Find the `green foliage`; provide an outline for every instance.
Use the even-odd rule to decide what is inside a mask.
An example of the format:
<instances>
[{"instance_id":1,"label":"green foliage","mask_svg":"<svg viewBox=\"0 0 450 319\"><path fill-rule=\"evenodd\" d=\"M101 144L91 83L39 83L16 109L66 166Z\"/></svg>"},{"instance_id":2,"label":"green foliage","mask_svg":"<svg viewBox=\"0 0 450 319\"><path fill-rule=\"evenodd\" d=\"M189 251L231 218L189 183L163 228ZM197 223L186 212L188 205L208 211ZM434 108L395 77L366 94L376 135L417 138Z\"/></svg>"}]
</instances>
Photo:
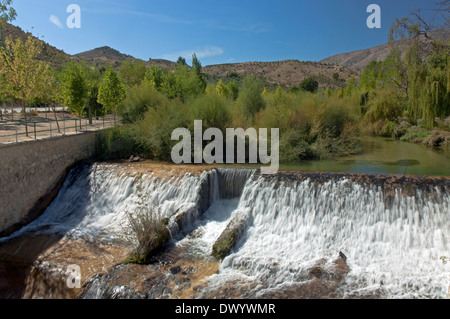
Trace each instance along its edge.
<instances>
[{"instance_id":1,"label":"green foliage","mask_svg":"<svg viewBox=\"0 0 450 319\"><path fill-rule=\"evenodd\" d=\"M91 115L96 116L104 116L105 112L102 104L98 103L98 94L99 86L96 82L91 86L87 100L87 102L85 112L88 113L90 108L91 114Z\"/></svg>"},{"instance_id":2,"label":"green foliage","mask_svg":"<svg viewBox=\"0 0 450 319\"><path fill-rule=\"evenodd\" d=\"M227 93L227 97L231 98L231 99L235 100L238 98L239 92L239 87L235 80L233 79L227 84L226 89Z\"/></svg>"},{"instance_id":3,"label":"green foliage","mask_svg":"<svg viewBox=\"0 0 450 319\"><path fill-rule=\"evenodd\" d=\"M144 81L148 84L147 85L153 86L157 89L160 90L165 80L165 75L164 70L160 67L156 65L152 65L146 72L144 77Z\"/></svg>"},{"instance_id":4,"label":"green foliage","mask_svg":"<svg viewBox=\"0 0 450 319\"><path fill-rule=\"evenodd\" d=\"M186 106L190 109L192 121L191 126L194 120L203 120L203 128L206 129L211 127L218 128L224 132L226 128L230 127L231 121L232 120L230 111L227 100L226 98L216 93L214 94L200 96L188 102Z\"/></svg>"},{"instance_id":5,"label":"green foliage","mask_svg":"<svg viewBox=\"0 0 450 319\"><path fill-rule=\"evenodd\" d=\"M257 113L265 108L265 102L263 96L262 97L263 88L262 84L253 77L246 77L243 82L241 87L239 97L238 95L237 103L246 118L251 119L255 117Z\"/></svg>"},{"instance_id":6,"label":"green foliage","mask_svg":"<svg viewBox=\"0 0 450 319\"><path fill-rule=\"evenodd\" d=\"M201 63L197 57L195 53L194 53L192 57L192 67L194 71L197 75L200 75L201 73L202 67Z\"/></svg>"},{"instance_id":7,"label":"green foliage","mask_svg":"<svg viewBox=\"0 0 450 319\"><path fill-rule=\"evenodd\" d=\"M379 120L396 121L403 113L405 109L405 100L399 95L397 91L393 90L382 90L384 91L373 92L375 93L368 105L368 110L364 118L370 122L375 122Z\"/></svg>"},{"instance_id":8,"label":"green foliage","mask_svg":"<svg viewBox=\"0 0 450 319\"><path fill-rule=\"evenodd\" d=\"M137 138L138 134L138 129L134 126L130 126L127 125L123 126L118 126L104 130L96 134L96 156L98 160L105 160L128 159L131 154L143 154L144 151Z\"/></svg>"},{"instance_id":9,"label":"green foliage","mask_svg":"<svg viewBox=\"0 0 450 319\"><path fill-rule=\"evenodd\" d=\"M315 92L316 92L319 86L319 84L317 81L310 77L311 78L307 78L300 83L299 88L305 91L314 93Z\"/></svg>"},{"instance_id":10,"label":"green foliage","mask_svg":"<svg viewBox=\"0 0 450 319\"><path fill-rule=\"evenodd\" d=\"M422 142L424 138L428 137L431 133L432 132L416 127L412 127L399 139L406 142L418 143Z\"/></svg>"},{"instance_id":11,"label":"green foliage","mask_svg":"<svg viewBox=\"0 0 450 319\"><path fill-rule=\"evenodd\" d=\"M80 66L74 62L72 60L66 67L63 72L63 96L65 104L70 107L71 111L75 113L77 116L81 117L85 108L87 100L89 93L89 85L84 72Z\"/></svg>"},{"instance_id":12,"label":"green foliage","mask_svg":"<svg viewBox=\"0 0 450 319\"><path fill-rule=\"evenodd\" d=\"M126 97L126 91L116 72L111 68L107 72L101 83L99 87L98 94L98 102L105 106L106 111L112 111L115 116L118 107Z\"/></svg>"},{"instance_id":13,"label":"green foliage","mask_svg":"<svg viewBox=\"0 0 450 319\"><path fill-rule=\"evenodd\" d=\"M176 63L179 65L186 66L187 66L186 60L185 58L180 56L177 61Z\"/></svg>"},{"instance_id":14,"label":"green foliage","mask_svg":"<svg viewBox=\"0 0 450 319\"><path fill-rule=\"evenodd\" d=\"M124 61L121 65L119 71L121 77L126 85L130 87L140 84L144 79L147 73L147 67L143 61Z\"/></svg>"},{"instance_id":15,"label":"green foliage","mask_svg":"<svg viewBox=\"0 0 450 319\"><path fill-rule=\"evenodd\" d=\"M128 91L127 96L123 103L120 113L122 117L122 121L125 123L133 123L143 119L145 117L145 113L152 107L167 103L167 97L157 91L156 88L145 83L140 84L142 85L131 87Z\"/></svg>"},{"instance_id":16,"label":"green foliage","mask_svg":"<svg viewBox=\"0 0 450 319\"><path fill-rule=\"evenodd\" d=\"M135 124L136 130L136 142L148 157L154 157L163 160L171 160L171 151L177 142L171 140L171 136L174 129L182 127L186 128L192 125L190 117L186 111L186 108L180 100L176 99L174 100L167 100L158 105L149 109L145 115L144 119Z\"/></svg>"},{"instance_id":17,"label":"green foliage","mask_svg":"<svg viewBox=\"0 0 450 319\"><path fill-rule=\"evenodd\" d=\"M16 10L11 6L11 5L13 1L11 0L0 0L0 41L3 41L2 34L2 26L5 22L9 22L14 20L16 18L17 14Z\"/></svg>"}]
</instances>

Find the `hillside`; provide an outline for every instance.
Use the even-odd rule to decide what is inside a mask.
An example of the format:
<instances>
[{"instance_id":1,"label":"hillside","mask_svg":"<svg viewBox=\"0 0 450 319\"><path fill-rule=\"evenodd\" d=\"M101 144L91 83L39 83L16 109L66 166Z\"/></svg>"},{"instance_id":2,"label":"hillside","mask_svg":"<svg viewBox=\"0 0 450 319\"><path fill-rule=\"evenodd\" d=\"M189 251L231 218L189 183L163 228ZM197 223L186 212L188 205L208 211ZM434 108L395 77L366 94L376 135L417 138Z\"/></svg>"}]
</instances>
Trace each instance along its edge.
<instances>
[{"instance_id":1,"label":"hillside","mask_svg":"<svg viewBox=\"0 0 450 319\"><path fill-rule=\"evenodd\" d=\"M388 56L392 45L399 47L404 51L407 45L407 39L405 42L399 41L361 50L335 55L318 62L291 60L272 62L250 62L230 64L209 65L202 68L210 83L215 83L221 79L227 82L233 78L240 80L245 75L252 75L264 81L267 85L280 86L290 88L299 85L304 79L311 77L319 81L319 87L342 88L350 77L358 77L359 72L372 61L382 61ZM55 67L60 67L71 59L106 67L111 65L117 68L123 61L143 61L148 67L155 65L172 70L177 63L161 59L152 59L144 61L118 51L107 46L76 54L72 56L39 39L43 44L42 60L49 62ZM6 24L4 28L4 37L10 36L17 38L26 39L30 34L11 24ZM436 38L450 40L450 30L432 32L432 36Z\"/></svg>"},{"instance_id":2,"label":"hillside","mask_svg":"<svg viewBox=\"0 0 450 319\"><path fill-rule=\"evenodd\" d=\"M73 56L77 61L84 60L82 61L93 63L97 65L112 65L116 67L120 65L121 62L127 61L134 62L139 61L143 61L149 67L154 64L164 68L168 68L170 69L174 67L176 63L161 59L152 59L148 61L144 61L136 58L130 55L125 54L107 46L104 46L99 48L77 54Z\"/></svg>"},{"instance_id":3,"label":"hillside","mask_svg":"<svg viewBox=\"0 0 450 319\"><path fill-rule=\"evenodd\" d=\"M54 67L58 67L64 64L69 60L71 56L63 51L56 48L47 43L41 39L34 37L43 43L43 49L41 54L39 58L44 61L48 62ZM31 33L23 31L20 27L15 26L8 23L5 23L2 30L4 38L6 38L10 36L15 39L17 38L21 39L25 41Z\"/></svg>"},{"instance_id":4,"label":"hillside","mask_svg":"<svg viewBox=\"0 0 450 319\"><path fill-rule=\"evenodd\" d=\"M395 41L391 43L388 43L370 48L336 55L327 58L319 62L326 63L335 64L348 67L357 70L361 70L365 68L371 61L384 61L390 53L392 46L398 47L404 53L409 41L408 39L403 42L401 41ZM450 38L450 30L445 30L441 31L436 31L430 33L431 38L443 40L448 41Z\"/></svg>"},{"instance_id":5,"label":"hillside","mask_svg":"<svg viewBox=\"0 0 450 319\"><path fill-rule=\"evenodd\" d=\"M207 74L212 81L217 81L221 79L227 79L235 77L239 77L245 75L252 75L265 81L270 84L291 87L297 86L305 79L309 77L315 78L319 83L319 87L328 87L335 88L342 87L349 78L357 76L356 72L346 67L316 62L303 62L296 60L287 60L275 62L252 62L231 64L211 65L203 68L203 72ZM339 76L333 75L338 74Z\"/></svg>"}]
</instances>

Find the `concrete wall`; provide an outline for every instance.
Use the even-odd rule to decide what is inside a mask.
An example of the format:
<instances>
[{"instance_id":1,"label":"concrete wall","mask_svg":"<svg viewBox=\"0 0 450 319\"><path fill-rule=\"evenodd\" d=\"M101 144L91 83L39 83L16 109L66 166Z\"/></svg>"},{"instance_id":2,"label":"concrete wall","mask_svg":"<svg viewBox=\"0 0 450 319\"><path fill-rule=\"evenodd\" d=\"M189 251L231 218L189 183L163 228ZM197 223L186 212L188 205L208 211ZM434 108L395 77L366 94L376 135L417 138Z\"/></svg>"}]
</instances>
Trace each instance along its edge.
<instances>
[{"instance_id":1,"label":"concrete wall","mask_svg":"<svg viewBox=\"0 0 450 319\"><path fill-rule=\"evenodd\" d=\"M71 167L79 161L89 159L95 155L96 136L100 132L90 132L81 134L58 137L9 145L0 146L0 237L8 235L39 216L57 195Z\"/></svg>"}]
</instances>

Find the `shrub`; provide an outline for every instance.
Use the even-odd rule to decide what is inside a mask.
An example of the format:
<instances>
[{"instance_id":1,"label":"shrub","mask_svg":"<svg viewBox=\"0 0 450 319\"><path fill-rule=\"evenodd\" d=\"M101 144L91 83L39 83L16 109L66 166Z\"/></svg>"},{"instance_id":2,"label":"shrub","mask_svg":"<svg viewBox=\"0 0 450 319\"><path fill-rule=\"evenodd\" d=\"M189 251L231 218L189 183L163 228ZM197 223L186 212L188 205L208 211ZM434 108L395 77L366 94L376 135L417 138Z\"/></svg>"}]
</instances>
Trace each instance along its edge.
<instances>
[{"instance_id":1,"label":"shrub","mask_svg":"<svg viewBox=\"0 0 450 319\"><path fill-rule=\"evenodd\" d=\"M316 92L319 86L319 83L315 80L312 78L307 78L301 82L299 87L303 90L306 91L313 93Z\"/></svg>"},{"instance_id":2,"label":"shrub","mask_svg":"<svg viewBox=\"0 0 450 319\"><path fill-rule=\"evenodd\" d=\"M198 97L192 100L187 103L187 107L189 107L192 119L191 127L194 120L203 120L203 128L204 130L211 127L221 129L223 133L227 127L231 124L231 115L230 110L228 106L228 102L226 98L215 92L211 93L211 94Z\"/></svg>"},{"instance_id":3,"label":"shrub","mask_svg":"<svg viewBox=\"0 0 450 319\"><path fill-rule=\"evenodd\" d=\"M386 91L375 95L368 105L368 110L364 118L370 122L375 122L379 120L396 121L400 117L401 117L405 110L405 106L404 99L400 97L398 93L394 91Z\"/></svg>"},{"instance_id":4,"label":"shrub","mask_svg":"<svg viewBox=\"0 0 450 319\"><path fill-rule=\"evenodd\" d=\"M141 120L145 117L145 114L150 108L166 103L167 99L164 95L158 92L157 89L147 84L143 83L143 84L133 87L129 89L127 97L124 101L120 110L122 117L123 123L132 123Z\"/></svg>"},{"instance_id":5,"label":"shrub","mask_svg":"<svg viewBox=\"0 0 450 319\"><path fill-rule=\"evenodd\" d=\"M263 96L262 97L263 88L262 84L253 77L246 77L243 82L242 85L237 102L239 106L243 111L244 115L249 119L254 118L256 114L260 111L266 107L265 102Z\"/></svg>"},{"instance_id":6,"label":"shrub","mask_svg":"<svg viewBox=\"0 0 450 319\"><path fill-rule=\"evenodd\" d=\"M150 109L145 115L144 119L136 124L136 142L141 148L147 154L162 160L171 160L171 150L179 141L171 141L172 131L181 127L187 128L193 125L190 120L189 109L182 102L177 99L171 101L167 101Z\"/></svg>"},{"instance_id":7,"label":"shrub","mask_svg":"<svg viewBox=\"0 0 450 319\"><path fill-rule=\"evenodd\" d=\"M128 230L126 233L127 240L135 245L135 246L128 258L127 257L126 263L132 263L143 264L147 262L149 257L156 251L161 248L164 243L166 243L169 238L169 231L166 226L167 220L162 218L159 210L152 208L147 205L143 205L134 213L127 212L128 222Z\"/></svg>"}]
</instances>

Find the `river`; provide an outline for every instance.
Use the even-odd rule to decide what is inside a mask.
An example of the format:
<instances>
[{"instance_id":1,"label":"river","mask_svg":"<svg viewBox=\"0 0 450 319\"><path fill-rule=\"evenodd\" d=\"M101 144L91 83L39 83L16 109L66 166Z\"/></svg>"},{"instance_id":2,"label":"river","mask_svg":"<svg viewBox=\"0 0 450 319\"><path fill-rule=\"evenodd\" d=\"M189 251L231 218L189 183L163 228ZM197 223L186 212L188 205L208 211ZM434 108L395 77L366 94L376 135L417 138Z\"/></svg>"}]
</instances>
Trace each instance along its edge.
<instances>
[{"instance_id":1,"label":"river","mask_svg":"<svg viewBox=\"0 0 450 319\"><path fill-rule=\"evenodd\" d=\"M65 265L89 261L89 269L102 262L97 245L104 247L119 245L128 223L126 212L137 212L142 205L158 206L162 215L167 218L171 238L163 250L157 253L148 265L116 264L94 274L81 264L81 271L91 275L83 279L84 285L79 297L88 298L445 298L450 282L450 266L439 259L450 252L450 186L448 177L409 176L413 174L448 176L448 159L444 154L416 145L370 137L364 141L364 153L337 160L309 162L283 168L288 170L269 176L260 175L256 170L231 168L199 168L194 169L160 164L96 163L77 167L72 170L57 197L42 216L7 239L0 240L7 248L8 242L24 236L58 236L78 247L90 247L91 253L80 257L76 249L64 250L64 245L57 243L58 258L47 249L32 266L40 273L47 273L46 282L59 271L59 279L65 272ZM229 252L222 260L212 256L213 247L223 233L239 218L244 221L244 228ZM52 298L44 290L34 291L31 287L39 287L39 276L35 276L25 290L35 298ZM327 171L344 171L348 173L309 173L296 170ZM384 175L388 173L402 176Z\"/></svg>"}]
</instances>

